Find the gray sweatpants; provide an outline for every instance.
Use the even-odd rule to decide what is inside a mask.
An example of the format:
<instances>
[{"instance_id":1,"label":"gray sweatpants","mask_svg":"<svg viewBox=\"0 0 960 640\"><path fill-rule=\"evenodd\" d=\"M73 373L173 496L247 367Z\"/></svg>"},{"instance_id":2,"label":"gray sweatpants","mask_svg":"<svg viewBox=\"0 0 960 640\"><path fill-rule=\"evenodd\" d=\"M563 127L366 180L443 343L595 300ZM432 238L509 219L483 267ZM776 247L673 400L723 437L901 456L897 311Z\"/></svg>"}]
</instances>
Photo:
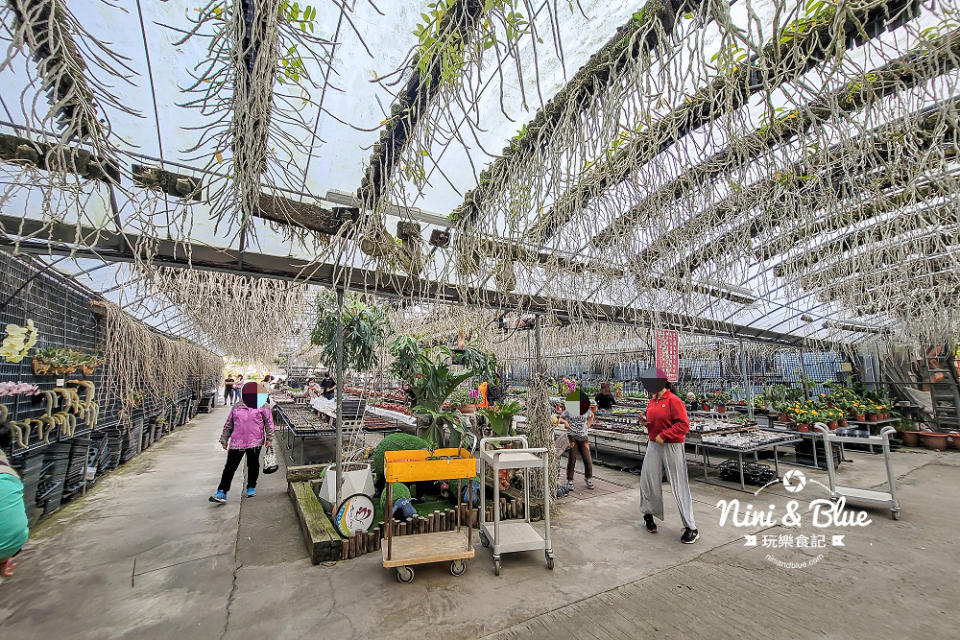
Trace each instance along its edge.
<instances>
[{"instance_id":1,"label":"gray sweatpants","mask_svg":"<svg viewBox=\"0 0 960 640\"><path fill-rule=\"evenodd\" d=\"M662 489L662 475L665 468L684 526L691 529L696 529L694 518L683 443L665 443L661 445L650 440L643 460L641 472L641 487L640 508L643 515L651 514L660 520L664 520L664 513Z\"/></svg>"}]
</instances>

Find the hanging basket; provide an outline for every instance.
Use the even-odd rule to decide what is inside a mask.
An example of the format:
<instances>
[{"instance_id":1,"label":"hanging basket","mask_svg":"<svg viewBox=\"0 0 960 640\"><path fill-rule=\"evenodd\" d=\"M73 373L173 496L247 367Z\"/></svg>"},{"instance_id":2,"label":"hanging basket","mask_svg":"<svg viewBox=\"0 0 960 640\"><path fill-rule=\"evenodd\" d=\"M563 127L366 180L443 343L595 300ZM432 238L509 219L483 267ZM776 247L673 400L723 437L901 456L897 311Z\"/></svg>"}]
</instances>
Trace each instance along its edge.
<instances>
[{"instance_id":1,"label":"hanging basket","mask_svg":"<svg viewBox=\"0 0 960 640\"><path fill-rule=\"evenodd\" d=\"M367 255L373 257L383 257L387 255L392 247L392 241L381 237L378 237L374 234L366 234L360 241L359 245L362 252Z\"/></svg>"},{"instance_id":2,"label":"hanging basket","mask_svg":"<svg viewBox=\"0 0 960 640\"><path fill-rule=\"evenodd\" d=\"M406 273L412 278L420 278L426 263L426 258L421 248L417 238L405 241L398 252L397 257L397 261Z\"/></svg>"},{"instance_id":3,"label":"hanging basket","mask_svg":"<svg viewBox=\"0 0 960 640\"><path fill-rule=\"evenodd\" d=\"M464 278L471 278L477 275L483 265L483 256L478 249L474 246L469 248L463 247L458 247L455 259L455 267L458 274Z\"/></svg>"}]
</instances>

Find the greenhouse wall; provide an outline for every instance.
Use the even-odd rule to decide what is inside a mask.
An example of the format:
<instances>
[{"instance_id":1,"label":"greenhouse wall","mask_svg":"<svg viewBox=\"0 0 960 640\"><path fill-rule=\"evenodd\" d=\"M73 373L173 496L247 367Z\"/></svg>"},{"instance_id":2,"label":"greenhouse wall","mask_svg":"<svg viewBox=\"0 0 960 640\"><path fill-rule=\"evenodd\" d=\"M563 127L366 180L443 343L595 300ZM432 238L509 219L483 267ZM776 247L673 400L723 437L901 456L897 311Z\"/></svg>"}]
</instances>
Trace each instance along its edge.
<instances>
[{"instance_id":1,"label":"greenhouse wall","mask_svg":"<svg viewBox=\"0 0 960 640\"><path fill-rule=\"evenodd\" d=\"M25 500L31 520L56 510L63 502L79 494L104 474L133 457L155 440L195 415L201 394L214 392L217 380L200 381L199 375L184 379L176 397L161 399L147 390L140 402L123 414L121 400L105 381L105 366L99 366L91 373L35 373L32 356L44 348L67 348L88 354L102 354L102 320L93 310L92 303L103 300L60 273L0 251L0 326L11 324L23 326L31 319L38 331L38 341L34 349L18 363L0 357L0 375L3 379L36 385L41 393L10 395L0 398L0 403L8 409L7 420L19 423L46 415L48 411L44 393L73 380L90 381L96 386L95 400L100 409L94 425L88 424L81 413L71 434L61 426L52 429L41 439L27 430L26 447L15 440L8 454L23 478Z\"/></svg>"}]
</instances>

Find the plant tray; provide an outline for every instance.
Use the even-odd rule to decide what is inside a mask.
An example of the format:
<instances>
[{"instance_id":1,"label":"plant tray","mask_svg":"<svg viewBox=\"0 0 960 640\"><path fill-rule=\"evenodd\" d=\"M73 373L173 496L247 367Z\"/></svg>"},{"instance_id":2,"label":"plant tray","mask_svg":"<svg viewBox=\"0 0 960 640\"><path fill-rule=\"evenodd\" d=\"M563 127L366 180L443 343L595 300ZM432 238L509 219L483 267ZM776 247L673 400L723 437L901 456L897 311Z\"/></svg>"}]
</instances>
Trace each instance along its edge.
<instances>
[{"instance_id":1,"label":"plant tray","mask_svg":"<svg viewBox=\"0 0 960 640\"><path fill-rule=\"evenodd\" d=\"M475 478L477 471L477 462L466 449L449 448L432 451L422 450L389 451L385 453L385 478L387 482L411 482L465 478Z\"/></svg>"}]
</instances>

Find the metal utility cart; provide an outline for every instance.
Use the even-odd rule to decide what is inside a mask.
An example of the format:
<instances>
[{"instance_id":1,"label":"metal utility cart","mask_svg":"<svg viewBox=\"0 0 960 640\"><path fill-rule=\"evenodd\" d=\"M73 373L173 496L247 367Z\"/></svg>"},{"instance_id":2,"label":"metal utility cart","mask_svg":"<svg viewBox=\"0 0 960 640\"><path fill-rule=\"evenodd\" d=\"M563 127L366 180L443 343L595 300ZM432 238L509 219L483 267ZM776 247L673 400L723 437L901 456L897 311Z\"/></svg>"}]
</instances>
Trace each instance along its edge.
<instances>
[{"instance_id":1,"label":"metal utility cart","mask_svg":"<svg viewBox=\"0 0 960 640\"><path fill-rule=\"evenodd\" d=\"M827 468L831 493L831 500L837 501L840 496L854 500L874 502L889 505L892 518L898 521L900 512L900 506L896 496L895 480L890 453L889 436L896 432L892 426L886 426L881 429L879 436L861 437L839 436L829 429L822 423L815 423L814 428L822 433L827 451L833 443L851 443L877 445L881 447L884 457L887 474L889 490L885 491L842 486L837 485L833 456L827 455Z\"/></svg>"},{"instance_id":2,"label":"metal utility cart","mask_svg":"<svg viewBox=\"0 0 960 640\"><path fill-rule=\"evenodd\" d=\"M481 478L485 477L486 466L492 468L494 489L493 506L494 519L492 528L485 518L485 491L481 491L481 503L479 511L481 544L485 547L493 545L493 556L495 575L500 575L502 553L538 550L544 550L547 569L554 569L554 557L550 534L549 496L545 496L543 508L545 528L543 537L533 526L530 518L529 471L532 467L543 469L545 481L549 476L549 459L546 448L529 448L525 436L485 438L481 439L479 453ZM510 522L501 522L499 491L499 471L505 469L523 469L524 499L524 519ZM493 448L492 444L520 443L522 448Z\"/></svg>"},{"instance_id":3,"label":"metal utility cart","mask_svg":"<svg viewBox=\"0 0 960 640\"><path fill-rule=\"evenodd\" d=\"M384 474L387 485L386 509L390 510L387 519L386 541L382 546L382 563L385 568L395 568L398 581L402 583L413 582L414 576L412 565L441 562L450 562L450 574L459 576L466 572L466 560L475 557L472 539L472 526L468 523L461 527L461 482L457 488L457 528L453 531L405 535L394 539L392 514L393 502L392 484L396 482L413 482L437 480L473 480L477 471L476 460L467 449L452 449L387 451L384 458ZM473 508L472 491L468 491L468 514Z\"/></svg>"}]
</instances>

